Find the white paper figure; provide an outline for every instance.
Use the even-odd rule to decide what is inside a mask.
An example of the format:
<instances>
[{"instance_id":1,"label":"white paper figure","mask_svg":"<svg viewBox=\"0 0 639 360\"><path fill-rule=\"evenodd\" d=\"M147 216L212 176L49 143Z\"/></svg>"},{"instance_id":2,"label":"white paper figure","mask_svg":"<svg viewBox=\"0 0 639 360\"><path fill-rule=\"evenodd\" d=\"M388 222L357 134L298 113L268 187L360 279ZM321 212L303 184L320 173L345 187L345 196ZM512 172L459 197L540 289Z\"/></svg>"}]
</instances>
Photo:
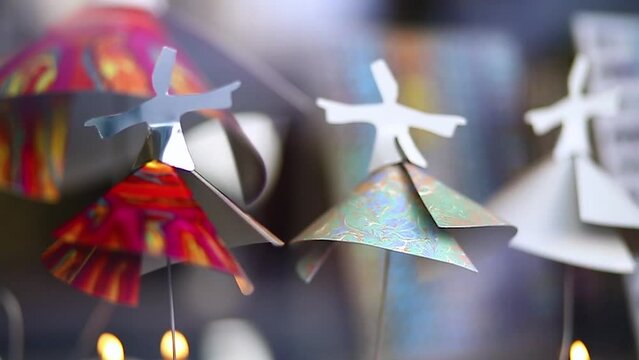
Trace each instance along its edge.
<instances>
[{"instance_id":1,"label":"white paper figure","mask_svg":"<svg viewBox=\"0 0 639 360\"><path fill-rule=\"evenodd\" d=\"M180 117L187 112L205 109L227 109L231 107L232 103L231 93L240 87L240 82L235 82L203 94L176 96L169 94L172 71L176 58L176 50L164 46L153 71L152 84L156 95L138 106L124 113L94 118L86 122L84 126L95 126L102 138L110 137L132 126L142 123L147 123L153 146L154 158L174 167L189 171L196 170L185 141L180 122Z\"/></svg>"},{"instance_id":2,"label":"white paper figure","mask_svg":"<svg viewBox=\"0 0 639 360\"><path fill-rule=\"evenodd\" d=\"M382 103L356 105L346 104L321 98L317 100L317 105L326 110L326 120L332 124L341 124L355 122L369 123L376 127L376 138L370 166L370 171L386 165L400 162L405 158L410 162L421 167L427 167L427 162L415 144L409 133L410 128L422 129L443 137L452 137L457 126L465 125L466 121L462 116L431 114L416 110L398 103L398 85L385 61L380 59L374 62L371 67L375 81L382 98Z\"/></svg>"},{"instance_id":3,"label":"white paper figure","mask_svg":"<svg viewBox=\"0 0 639 360\"><path fill-rule=\"evenodd\" d=\"M543 108L532 110L526 113L526 122L532 125L535 134L542 135L558 126L562 126L561 133L553 154L557 160L566 159L572 156L589 156L591 152L588 131L588 121L593 117L603 117L616 115L619 108L619 97L617 91L611 91L590 95L584 94L589 66L587 58L581 54L576 57L570 73L568 83L568 96L553 105Z\"/></svg>"},{"instance_id":4,"label":"white paper figure","mask_svg":"<svg viewBox=\"0 0 639 360\"><path fill-rule=\"evenodd\" d=\"M518 227L519 232L511 242L512 247L543 257L573 265L603 271L618 273L631 273L634 269L634 260L632 254L616 229L610 227L639 228L639 208L621 186L592 160L588 128L588 121L593 117L603 117L614 116L619 108L619 94L615 91L593 94L583 94L588 73L588 61L584 55L577 55L568 80L568 97L548 107L529 111L526 115L526 121L532 125L536 134L544 134L558 126L562 126L559 139L553 153L553 160L548 159L533 168L513 185L507 188L495 197L489 207L503 215Z\"/></svg>"}]
</instances>

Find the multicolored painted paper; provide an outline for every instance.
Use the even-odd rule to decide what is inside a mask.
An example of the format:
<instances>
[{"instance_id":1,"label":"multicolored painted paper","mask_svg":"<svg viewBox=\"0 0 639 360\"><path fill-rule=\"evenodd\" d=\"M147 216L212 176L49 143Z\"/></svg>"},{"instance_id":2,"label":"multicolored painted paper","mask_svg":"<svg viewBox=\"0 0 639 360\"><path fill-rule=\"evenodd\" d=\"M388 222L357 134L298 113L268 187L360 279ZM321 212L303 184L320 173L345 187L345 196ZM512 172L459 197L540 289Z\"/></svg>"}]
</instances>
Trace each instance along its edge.
<instances>
[{"instance_id":1,"label":"multicolored painted paper","mask_svg":"<svg viewBox=\"0 0 639 360\"><path fill-rule=\"evenodd\" d=\"M150 12L139 9L123 7L95 7L83 10L49 30L45 36L13 57L0 70L0 97L6 97L87 91L107 92L142 97L153 96L153 91L150 78L155 60L163 46L171 46L175 45L158 19ZM203 91L209 87L181 50L173 73L172 91L177 94L185 94Z\"/></svg>"},{"instance_id":2,"label":"multicolored painted paper","mask_svg":"<svg viewBox=\"0 0 639 360\"><path fill-rule=\"evenodd\" d=\"M49 30L43 37L8 60L0 69L0 97L8 104L19 100L22 104L9 108L5 105L0 105L0 146L12 149L0 155L0 161L10 164L11 172L0 174L0 189L11 191L30 198L51 202L58 201L65 170L65 160L67 148L67 136L75 107L84 105L75 101L73 94L92 92L104 94L104 101L109 101L115 94L144 98L154 95L151 78L154 63L163 46L175 44L161 22L150 12L140 9L121 7L90 7L72 16ZM200 93L212 88L187 57L185 51L180 51L172 73L171 93L176 94ZM224 116L221 111L207 110L205 116L211 118L220 118ZM57 101L43 102L40 97L51 98L54 94ZM55 117L56 121L48 122L49 117ZM75 148L68 151L84 151Z\"/></svg>"},{"instance_id":3,"label":"multicolored painted paper","mask_svg":"<svg viewBox=\"0 0 639 360\"><path fill-rule=\"evenodd\" d=\"M151 161L112 189L84 212L60 228L55 233L56 242L43 254L42 260L55 277L87 293L113 302L131 305L137 304L140 271L140 257L144 254L207 267L233 274L241 286L246 286L241 290L250 292L251 286L242 269L224 245L206 215L195 202L190 191L178 174L176 169L156 161Z\"/></svg>"},{"instance_id":4,"label":"multicolored painted paper","mask_svg":"<svg viewBox=\"0 0 639 360\"><path fill-rule=\"evenodd\" d=\"M66 151L67 137L67 130L66 123L69 116L68 104L62 96L54 98L39 98L29 102L21 101L0 101L0 116L4 117L4 121L0 121L0 189L7 189L30 198L35 198L50 202L58 200L60 193L58 185L62 178L64 169L64 156Z\"/></svg>"},{"instance_id":5,"label":"multicolored painted paper","mask_svg":"<svg viewBox=\"0 0 639 360\"><path fill-rule=\"evenodd\" d=\"M408 173L413 185L438 227L443 228L497 227L509 227L513 229L513 236L515 230L513 226L505 222L480 205L468 198L443 184L433 177L428 175L424 169L407 162L402 164Z\"/></svg>"},{"instance_id":6,"label":"multicolored painted paper","mask_svg":"<svg viewBox=\"0 0 639 360\"><path fill-rule=\"evenodd\" d=\"M358 186L351 197L325 214L298 236L294 241L323 240L340 241L375 246L385 249L445 262L475 271L474 267L454 238L435 224L415 190L407 174L401 165L392 165L375 172L369 179Z\"/></svg>"}]
</instances>

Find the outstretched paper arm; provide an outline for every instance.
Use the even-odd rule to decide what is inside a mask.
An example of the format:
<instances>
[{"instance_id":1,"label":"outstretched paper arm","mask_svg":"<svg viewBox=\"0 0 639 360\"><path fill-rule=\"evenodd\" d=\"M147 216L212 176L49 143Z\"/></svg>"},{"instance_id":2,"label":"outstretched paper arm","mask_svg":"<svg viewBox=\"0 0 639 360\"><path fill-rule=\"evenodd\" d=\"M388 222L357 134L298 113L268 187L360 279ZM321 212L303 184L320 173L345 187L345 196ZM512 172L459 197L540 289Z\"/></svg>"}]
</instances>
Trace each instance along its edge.
<instances>
[{"instance_id":1,"label":"outstretched paper arm","mask_svg":"<svg viewBox=\"0 0 639 360\"><path fill-rule=\"evenodd\" d=\"M621 101L619 92L616 90L609 91L588 96L589 101L587 104L587 111L593 116L598 117L602 117L615 116L619 112L620 106Z\"/></svg>"},{"instance_id":2,"label":"outstretched paper arm","mask_svg":"<svg viewBox=\"0 0 639 360\"><path fill-rule=\"evenodd\" d=\"M168 95L172 77L172 71L176 61L177 50L167 47L163 47L156 61L151 78L154 91L158 95Z\"/></svg>"},{"instance_id":3,"label":"outstretched paper arm","mask_svg":"<svg viewBox=\"0 0 639 360\"><path fill-rule=\"evenodd\" d=\"M171 99L173 107L173 111L180 115L192 111L207 109L229 109L232 105L232 92L238 89L241 84L238 80L234 82L202 94L175 96L169 95L171 81L173 68L175 64L177 54L176 50L168 47L163 47L154 67L152 78L152 82L154 90L157 96L161 97L165 96Z\"/></svg>"},{"instance_id":4,"label":"outstretched paper arm","mask_svg":"<svg viewBox=\"0 0 639 360\"><path fill-rule=\"evenodd\" d=\"M140 115L140 109L139 106L129 111L121 114L102 116L93 118L85 122L85 127L95 126L101 138L108 138L132 126L145 122Z\"/></svg>"},{"instance_id":5,"label":"outstretched paper arm","mask_svg":"<svg viewBox=\"0 0 639 360\"><path fill-rule=\"evenodd\" d=\"M567 103L566 100L562 100L548 107L546 107L528 111L525 115L525 122L532 126L536 135L541 135L545 134L562 123L564 115L565 117Z\"/></svg>"},{"instance_id":6,"label":"outstretched paper arm","mask_svg":"<svg viewBox=\"0 0 639 360\"><path fill-rule=\"evenodd\" d=\"M175 108L177 112L182 114L187 112L210 108L211 109L220 109L218 110L229 109L232 105L232 93L239 88L241 84L239 80L203 94L176 96L172 96L173 100L176 104Z\"/></svg>"},{"instance_id":7,"label":"outstretched paper arm","mask_svg":"<svg viewBox=\"0 0 639 360\"><path fill-rule=\"evenodd\" d=\"M355 122L368 122L363 116L361 109L356 105L348 104L322 98L318 98L316 102L317 106L325 110L325 117L327 122L331 124L343 124Z\"/></svg>"}]
</instances>

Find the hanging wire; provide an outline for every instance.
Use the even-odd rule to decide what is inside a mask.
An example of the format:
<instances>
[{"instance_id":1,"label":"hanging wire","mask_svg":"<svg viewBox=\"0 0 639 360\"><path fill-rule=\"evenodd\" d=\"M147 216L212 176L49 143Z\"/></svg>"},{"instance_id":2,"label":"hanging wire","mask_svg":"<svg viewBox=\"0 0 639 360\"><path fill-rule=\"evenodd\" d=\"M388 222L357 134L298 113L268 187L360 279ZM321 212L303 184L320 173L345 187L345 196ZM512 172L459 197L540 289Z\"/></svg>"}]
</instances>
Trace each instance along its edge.
<instances>
[{"instance_id":1,"label":"hanging wire","mask_svg":"<svg viewBox=\"0 0 639 360\"><path fill-rule=\"evenodd\" d=\"M172 354L173 360L176 360L177 356L176 351L176 335L175 322L174 307L173 292L172 283L171 260L167 255L167 275L169 295L170 317L171 328L172 346Z\"/></svg>"},{"instance_id":2,"label":"hanging wire","mask_svg":"<svg viewBox=\"0 0 639 360\"><path fill-rule=\"evenodd\" d=\"M5 288L0 288L0 303L6 312L8 321L8 338L9 342L8 347L8 360L22 360L24 355L24 322L21 307L18 300L12 292Z\"/></svg>"},{"instance_id":3,"label":"hanging wire","mask_svg":"<svg viewBox=\"0 0 639 360\"><path fill-rule=\"evenodd\" d=\"M385 250L383 257L383 271L382 288L380 304L377 321L376 333L375 334L375 341L373 357L374 360L380 360L382 355L382 339L384 335L385 313L387 293L388 284L388 280L390 261L390 252Z\"/></svg>"},{"instance_id":4,"label":"hanging wire","mask_svg":"<svg viewBox=\"0 0 639 360\"><path fill-rule=\"evenodd\" d=\"M573 338L574 318L574 267L567 265L564 268L563 300L563 326L561 346L559 360L569 360L569 349Z\"/></svg>"}]
</instances>

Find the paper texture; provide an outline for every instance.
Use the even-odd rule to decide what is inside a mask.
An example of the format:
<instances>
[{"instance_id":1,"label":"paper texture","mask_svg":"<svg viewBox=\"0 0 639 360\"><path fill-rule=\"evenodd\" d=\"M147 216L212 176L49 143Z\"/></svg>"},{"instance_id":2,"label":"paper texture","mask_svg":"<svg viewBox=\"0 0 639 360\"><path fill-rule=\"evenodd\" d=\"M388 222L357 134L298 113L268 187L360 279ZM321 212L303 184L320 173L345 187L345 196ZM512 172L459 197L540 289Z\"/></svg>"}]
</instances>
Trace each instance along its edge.
<instances>
[{"instance_id":1,"label":"paper texture","mask_svg":"<svg viewBox=\"0 0 639 360\"><path fill-rule=\"evenodd\" d=\"M511 233L510 238L516 233L516 228L502 220L480 205L470 199L446 186L433 177L428 175L425 170L409 163L404 163L403 166L407 170L413 185L436 224L441 228L475 228L506 227Z\"/></svg>"},{"instance_id":2,"label":"paper texture","mask_svg":"<svg viewBox=\"0 0 639 360\"><path fill-rule=\"evenodd\" d=\"M326 213L294 239L293 243L312 240L321 240L340 241L375 246L384 249L408 254L449 263L475 271L474 267L454 238L435 224L423 204L404 169L399 165L384 167L357 187L349 198Z\"/></svg>"},{"instance_id":3,"label":"paper texture","mask_svg":"<svg viewBox=\"0 0 639 360\"><path fill-rule=\"evenodd\" d=\"M102 297L109 301L136 306L139 280L129 280L131 276L140 277L140 259L143 254L206 267L226 272L248 281L239 265L226 248L213 225L193 198L190 191L175 169L170 166L155 161L147 164L113 188L82 213L58 229L54 235L57 242L42 255L43 262L57 278L89 294ZM120 287L120 283L130 284Z\"/></svg>"},{"instance_id":4,"label":"paper texture","mask_svg":"<svg viewBox=\"0 0 639 360\"><path fill-rule=\"evenodd\" d=\"M15 101L0 101L0 121L0 168L0 189L10 190L27 197L52 202L60 198L60 189L58 185L63 179L65 164L65 157L68 141L68 131L66 123L71 114L70 107L65 98L59 98L43 99L27 103Z\"/></svg>"},{"instance_id":5,"label":"paper texture","mask_svg":"<svg viewBox=\"0 0 639 360\"><path fill-rule=\"evenodd\" d=\"M454 264L472 270L476 270L458 245L458 240L468 241L507 240L513 237L517 229L499 218L473 201L446 186L427 174L425 170L409 163L403 163L383 168L357 187L352 197L329 211L297 237L294 242L305 240L325 240L346 241L371 245ZM456 257L468 262L451 261L436 254L428 256L422 252L413 250L414 247L400 246L388 239L395 239L405 241L415 235L415 241L429 244L431 237L438 241L444 240L455 244L453 248L457 253ZM325 244L319 245L314 244L297 265L297 271L306 282L311 281L332 249ZM423 234L407 232L402 232L413 223L417 226L427 225L432 229ZM410 213L390 211L382 206L387 203L391 209L410 210ZM383 231L378 230L370 224L384 224ZM381 196L376 192L383 188L385 196ZM410 200L410 207L404 203ZM385 241L393 246L383 245ZM441 247L439 243L431 248ZM415 194L419 201L415 203ZM352 224L361 224L354 228Z\"/></svg>"},{"instance_id":6,"label":"paper texture","mask_svg":"<svg viewBox=\"0 0 639 360\"><path fill-rule=\"evenodd\" d=\"M547 159L522 175L518 180L501 192L489 203L488 207L497 213L507 215L509 221L517 225L518 232L510 244L513 248L552 260L595 270L617 273L631 273L634 269L634 261L632 255L619 234L613 229L584 224L579 217L575 176L573 160L558 161Z\"/></svg>"},{"instance_id":7,"label":"paper texture","mask_svg":"<svg viewBox=\"0 0 639 360\"><path fill-rule=\"evenodd\" d=\"M148 97L154 95L150 76L155 60L163 46L175 46L162 25L152 13L129 8L98 8L84 9L53 27L41 38L21 51L7 62L0 70L0 94L3 98L33 95L46 95L64 93L91 92L113 93L139 97ZM178 57L172 81L172 92L176 94L185 94L200 92L208 87L205 80L186 57L186 53L181 53Z\"/></svg>"}]
</instances>

